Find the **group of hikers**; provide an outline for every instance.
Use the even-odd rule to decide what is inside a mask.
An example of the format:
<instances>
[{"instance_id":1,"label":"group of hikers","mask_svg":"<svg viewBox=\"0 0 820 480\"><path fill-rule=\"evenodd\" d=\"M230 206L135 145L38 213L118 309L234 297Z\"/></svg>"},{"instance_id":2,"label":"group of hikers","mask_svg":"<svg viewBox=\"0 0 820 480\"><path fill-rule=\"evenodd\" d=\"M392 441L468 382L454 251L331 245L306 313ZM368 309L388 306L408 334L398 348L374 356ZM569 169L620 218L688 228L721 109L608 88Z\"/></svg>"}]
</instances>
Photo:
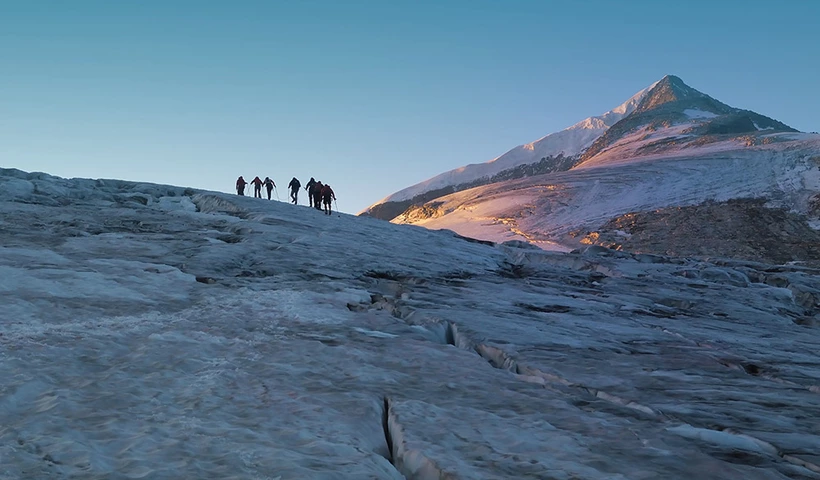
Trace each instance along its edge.
<instances>
[{"instance_id":1,"label":"group of hikers","mask_svg":"<svg viewBox=\"0 0 820 480\"><path fill-rule=\"evenodd\" d=\"M329 184L323 184L311 177L310 181L306 184L305 189L308 193L310 206L323 211L322 205L324 205L324 212L329 216L332 212L331 207L332 201L336 200L335 194ZM263 181L257 176L250 182L247 181L240 175L236 182L237 195L245 196L245 187L249 184L253 185L254 189L254 198L262 198L261 189L263 185L267 188L267 200L271 199L272 190L276 188L275 182L267 176ZM292 204L298 204L298 194L301 187L300 181L294 176L288 185L290 189L290 196Z\"/></svg>"},{"instance_id":2,"label":"group of hikers","mask_svg":"<svg viewBox=\"0 0 820 480\"><path fill-rule=\"evenodd\" d=\"M250 182L254 187L254 198L262 198L261 192L261 188L264 184L267 190L267 197L270 201L272 191L276 186L275 182L267 176L264 181L257 176ZM245 192L245 188L249 183L240 175L236 182L237 195L244 196Z\"/></svg>"}]
</instances>

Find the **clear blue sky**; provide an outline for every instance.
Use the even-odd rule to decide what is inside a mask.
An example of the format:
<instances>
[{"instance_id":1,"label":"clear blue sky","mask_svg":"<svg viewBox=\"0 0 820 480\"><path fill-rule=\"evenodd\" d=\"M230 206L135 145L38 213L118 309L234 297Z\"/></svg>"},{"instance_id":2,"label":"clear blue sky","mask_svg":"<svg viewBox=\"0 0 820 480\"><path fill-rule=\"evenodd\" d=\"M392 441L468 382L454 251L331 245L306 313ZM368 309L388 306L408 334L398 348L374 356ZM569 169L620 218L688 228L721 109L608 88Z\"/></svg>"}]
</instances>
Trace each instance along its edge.
<instances>
[{"instance_id":1,"label":"clear blue sky","mask_svg":"<svg viewBox=\"0 0 820 480\"><path fill-rule=\"evenodd\" d=\"M293 175L305 182L311 175L334 186L341 210L354 213L397 190L458 166L489 160L511 148L613 108L665 74L676 74L691 86L733 106L755 110L804 131L820 131L820 1L681 1L363 0L212 1L12 0L0 2L0 165L68 177L116 178L165 183L231 192L237 176L271 175L284 199L285 185Z\"/></svg>"}]
</instances>

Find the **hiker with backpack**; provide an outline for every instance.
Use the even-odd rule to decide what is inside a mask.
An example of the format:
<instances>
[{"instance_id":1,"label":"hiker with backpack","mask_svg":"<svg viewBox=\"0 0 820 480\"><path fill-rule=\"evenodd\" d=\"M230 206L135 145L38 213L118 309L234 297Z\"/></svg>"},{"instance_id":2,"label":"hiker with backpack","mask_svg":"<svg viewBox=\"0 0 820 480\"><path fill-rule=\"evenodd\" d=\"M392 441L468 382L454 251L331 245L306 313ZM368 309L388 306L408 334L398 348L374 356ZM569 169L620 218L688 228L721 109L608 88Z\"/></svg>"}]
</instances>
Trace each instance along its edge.
<instances>
[{"instance_id":1,"label":"hiker with backpack","mask_svg":"<svg viewBox=\"0 0 820 480\"><path fill-rule=\"evenodd\" d=\"M324 186L321 181L317 181L313 188L313 206L318 210L322 210L321 203L321 191Z\"/></svg>"},{"instance_id":2,"label":"hiker with backpack","mask_svg":"<svg viewBox=\"0 0 820 480\"><path fill-rule=\"evenodd\" d=\"M237 194L240 196L244 196L245 186L249 183L241 176L240 175L236 182L236 186Z\"/></svg>"},{"instance_id":3,"label":"hiker with backpack","mask_svg":"<svg viewBox=\"0 0 820 480\"><path fill-rule=\"evenodd\" d=\"M331 206L331 201L336 199L335 194L331 188L329 184L325 184L321 190L321 197L323 201L325 213L328 215L332 215Z\"/></svg>"},{"instance_id":4,"label":"hiker with backpack","mask_svg":"<svg viewBox=\"0 0 820 480\"><path fill-rule=\"evenodd\" d=\"M271 196L272 190L276 187L275 182L274 182L268 177L267 176L263 182L267 190L267 196L268 200L271 200Z\"/></svg>"},{"instance_id":5,"label":"hiker with backpack","mask_svg":"<svg viewBox=\"0 0 820 480\"><path fill-rule=\"evenodd\" d=\"M316 181L312 176L310 180L307 184L305 188L308 193L309 201L310 206L313 207L314 205L314 188L317 182Z\"/></svg>"},{"instance_id":6,"label":"hiker with backpack","mask_svg":"<svg viewBox=\"0 0 820 480\"><path fill-rule=\"evenodd\" d=\"M291 190L290 196L293 204L297 204L298 200L298 194L300 187L301 189L301 184L297 178L293 177L288 186Z\"/></svg>"},{"instance_id":7,"label":"hiker with backpack","mask_svg":"<svg viewBox=\"0 0 820 480\"><path fill-rule=\"evenodd\" d=\"M257 176L250 182L254 185L254 198L262 198L261 191L261 186L263 185L263 181Z\"/></svg>"}]
</instances>

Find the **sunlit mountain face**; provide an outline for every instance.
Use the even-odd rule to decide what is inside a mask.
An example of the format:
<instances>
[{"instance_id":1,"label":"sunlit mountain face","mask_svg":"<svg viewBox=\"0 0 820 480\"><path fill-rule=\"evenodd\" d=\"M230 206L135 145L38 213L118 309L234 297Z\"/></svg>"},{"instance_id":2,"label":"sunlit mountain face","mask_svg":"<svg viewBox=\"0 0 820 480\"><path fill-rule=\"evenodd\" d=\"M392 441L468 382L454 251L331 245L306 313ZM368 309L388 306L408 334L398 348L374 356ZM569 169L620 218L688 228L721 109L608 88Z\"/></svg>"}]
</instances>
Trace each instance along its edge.
<instances>
[{"instance_id":1,"label":"sunlit mountain face","mask_svg":"<svg viewBox=\"0 0 820 480\"><path fill-rule=\"evenodd\" d=\"M820 184L820 135L800 133L780 122L750 111L731 107L686 85L680 78L668 75L604 116L586 120L532 144L518 147L491 162L463 167L396 193L370 209L370 214L399 223L413 224L433 229L449 229L466 236L496 242L522 240L546 249L568 251L588 243L662 254L682 252L710 255L734 255L743 248L718 248L719 238L734 238L738 229L770 233L768 215L743 214L743 225L709 221L716 208L695 210L703 215L690 216L688 223L707 224L713 228L708 233L684 229L657 229L653 240L644 242L637 233L612 227L619 217L637 213L648 224L672 217L651 216L655 211L717 203L726 213L737 207L725 203L734 200L754 200L753 205L797 215L808 232L817 225ZM581 131L591 135L571 148L564 145L545 157L543 152L528 156L544 145ZM697 246L689 249L666 248L661 236L674 234L682 242ZM516 163L515 167L480 176L481 169L496 168L502 160ZM802 234L791 228L778 230L797 242ZM814 253L797 255L789 260L814 260ZM762 241L746 235L736 238L740 242L758 243ZM769 211L783 224L793 222L786 217ZM473 176L465 183L458 180L468 173ZM539 168L549 163L548 172ZM758 258L751 254L743 258Z\"/></svg>"}]
</instances>

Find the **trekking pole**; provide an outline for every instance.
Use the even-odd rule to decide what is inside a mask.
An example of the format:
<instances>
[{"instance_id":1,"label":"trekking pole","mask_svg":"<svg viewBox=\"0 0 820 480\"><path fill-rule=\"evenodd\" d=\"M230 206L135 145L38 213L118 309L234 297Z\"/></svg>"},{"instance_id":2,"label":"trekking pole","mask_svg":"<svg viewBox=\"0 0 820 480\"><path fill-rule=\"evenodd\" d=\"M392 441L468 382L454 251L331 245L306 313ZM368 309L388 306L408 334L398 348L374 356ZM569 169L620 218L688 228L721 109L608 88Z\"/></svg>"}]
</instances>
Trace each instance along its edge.
<instances>
[{"instance_id":1,"label":"trekking pole","mask_svg":"<svg viewBox=\"0 0 820 480\"><path fill-rule=\"evenodd\" d=\"M338 205L335 198L333 199L334 201L334 205L336 209L337 213L339 213L338 206Z\"/></svg>"},{"instance_id":2,"label":"trekking pole","mask_svg":"<svg viewBox=\"0 0 820 480\"><path fill-rule=\"evenodd\" d=\"M281 201L278 195L278 191L275 185L274 186L275 193L276 195L277 201Z\"/></svg>"}]
</instances>

